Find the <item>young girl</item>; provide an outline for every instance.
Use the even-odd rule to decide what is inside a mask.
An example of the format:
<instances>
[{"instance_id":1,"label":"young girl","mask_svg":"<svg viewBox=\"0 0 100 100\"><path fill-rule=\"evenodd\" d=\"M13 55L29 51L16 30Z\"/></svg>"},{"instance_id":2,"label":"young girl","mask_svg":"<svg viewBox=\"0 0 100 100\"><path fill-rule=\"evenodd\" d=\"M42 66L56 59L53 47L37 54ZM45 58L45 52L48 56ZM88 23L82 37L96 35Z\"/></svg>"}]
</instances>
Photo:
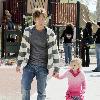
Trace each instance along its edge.
<instances>
[{"instance_id":1,"label":"young girl","mask_svg":"<svg viewBox=\"0 0 100 100\"><path fill-rule=\"evenodd\" d=\"M60 75L59 74L59 73L54 75L55 78L62 79L66 77L68 78L68 88L66 94L66 100L84 100L84 96L83 95L85 92L86 86L86 82L84 73L81 69L81 63L82 63L80 59L79 58L75 58L71 61L70 66L70 67L64 74Z\"/></svg>"}]
</instances>

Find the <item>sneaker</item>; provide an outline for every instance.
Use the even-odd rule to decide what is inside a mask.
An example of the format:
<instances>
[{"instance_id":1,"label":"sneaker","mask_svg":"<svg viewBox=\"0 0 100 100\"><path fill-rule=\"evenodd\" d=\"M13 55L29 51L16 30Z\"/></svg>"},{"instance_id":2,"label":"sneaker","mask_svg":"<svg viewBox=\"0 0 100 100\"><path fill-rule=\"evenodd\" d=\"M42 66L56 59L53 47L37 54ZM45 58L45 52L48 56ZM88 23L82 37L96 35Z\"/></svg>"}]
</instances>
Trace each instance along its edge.
<instances>
[{"instance_id":1,"label":"sneaker","mask_svg":"<svg viewBox=\"0 0 100 100\"><path fill-rule=\"evenodd\" d=\"M89 67L89 65L86 65L86 67Z\"/></svg>"},{"instance_id":2,"label":"sneaker","mask_svg":"<svg viewBox=\"0 0 100 100\"><path fill-rule=\"evenodd\" d=\"M91 71L96 72L100 72L100 71L99 71L95 69Z\"/></svg>"},{"instance_id":3,"label":"sneaker","mask_svg":"<svg viewBox=\"0 0 100 100\"><path fill-rule=\"evenodd\" d=\"M66 66L70 65L68 64L68 63L64 65Z\"/></svg>"}]
</instances>

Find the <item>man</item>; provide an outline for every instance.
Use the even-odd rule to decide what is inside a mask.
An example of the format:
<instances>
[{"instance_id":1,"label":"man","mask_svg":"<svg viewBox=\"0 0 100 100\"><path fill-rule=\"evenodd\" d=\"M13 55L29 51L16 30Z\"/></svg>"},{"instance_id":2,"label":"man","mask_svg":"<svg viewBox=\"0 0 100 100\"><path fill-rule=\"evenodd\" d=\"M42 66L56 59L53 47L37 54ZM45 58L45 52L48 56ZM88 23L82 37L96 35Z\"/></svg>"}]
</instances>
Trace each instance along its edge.
<instances>
[{"instance_id":1,"label":"man","mask_svg":"<svg viewBox=\"0 0 100 100\"><path fill-rule=\"evenodd\" d=\"M44 9L40 8L37 9L36 8L33 14L33 18L35 23L35 26L32 26L25 29L24 32L21 44L20 51L19 49L18 61L16 69L17 72L20 72L20 65L21 67L24 63L23 73L21 82L22 88L22 100L30 100L30 94L31 84L34 77L36 76L37 82L37 94L38 92L37 100L45 100L46 95L45 93L46 83L48 72L49 69L52 68L53 65L59 63L59 57L57 45L55 33L49 28L47 27L45 27L46 13ZM53 74L55 74L54 72Z\"/></svg>"},{"instance_id":2,"label":"man","mask_svg":"<svg viewBox=\"0 0 100 100\"><path fill-rule=\"evenodd\" d=\"M90 41L89 37L92 37L92 24L89 20L86 24L85 28L83 30L83 37L81 43L81 52L82 66L85 67L89 67L90 63L90 57L89 53L90 47L89 41Z\"/></svg>"},{"instance_id":3,"label":"man","mask_svg":"<svg viewBox=\"0 0 100 100\"><path fill-rule=\"evenodd\" d=\"M94 37L95 37L95 41L96 49L96 55L97 63L97 67L93 70L91 71L96 72L100 72L100 21L97 22L98 27L97 31Z\"/></svg>"},{"instance_id":4,"label":"man","mask_svg":"<svg viewBox=\"0 0 100 100\"><path fill-rule=\"evenodd\" d=\"M8 26L8 30L14 30L14 24L12 20L12 16L8 10L5 10L5 21Z\"/></svg>"}]
</instances>

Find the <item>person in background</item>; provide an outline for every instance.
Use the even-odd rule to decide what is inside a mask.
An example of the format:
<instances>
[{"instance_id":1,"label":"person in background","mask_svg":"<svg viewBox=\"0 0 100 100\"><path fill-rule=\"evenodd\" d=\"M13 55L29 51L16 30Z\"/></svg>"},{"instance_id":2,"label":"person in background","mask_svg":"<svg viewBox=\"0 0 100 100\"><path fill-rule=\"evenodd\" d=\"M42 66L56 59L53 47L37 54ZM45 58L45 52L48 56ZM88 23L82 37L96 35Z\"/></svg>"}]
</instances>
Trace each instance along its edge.
<instances>
[{"instance_id":1,"label":"person in background","mask_svg":"<svg viewBox=\"0 0 100 100\"><path fill-rule=\"evenodd\" d=\"M72 41L74 33L74 29L73 24L69 23L68 23L65 30L64 29L63 33L60 38L62 39L63 36L64 38L64 44L63 42L64 47L65 57L65 61L66 65L70 64L70 62L72 58Z\"/></svg>"},{"instance_id":2,"label":"person in background","mask_svg":"<svg viewBox=\"0 0 100 100\"><path fill-rule=\"evenodd\" d=\"M5 19L6 23L8 26L8 30L14 30L14 24L11 17L12 17L12 16L8 10L5 10Z\"/></svg>"},{"instance_id":3,"label":"person in background","mask_svg":"<svg viewBox=\"0 0 100 100\"><path fill-rule=\"evenodd\" d=\"M97 22L98 28L96 34L94 35L96 48L96 55L97 63L97 67L93 70L91 71L96 72L100 72L100 22L99 21Z\"/></svg>"},{"instance_id":4,"label":"person in background","mask_svg":"<svg viewBox=\"0 0 100 100\"><path fill-rule=\"evenodd\" d=\"M86 90L86 80L85 75L81 68L82 66L82 62L80 58L76 58L72 59L71 63L70 61L69 69L67 69L67 71L60 75L58 71L58 75L57 73L56 76L53 76L58 79L63 79L67 77L68 79L68 88L66 94L66 100L84 100L84 94Z\"/></svg>"},{"instance_id":5,"label":"person in background","mask_svg":"<svg viewBox=\"0 0 100 100\"><path fill-rule=\"evenodd\" d=\"M52 29L49 28L45 26L46 14L46 13L45 9L41 8L36 8L33 14L33 18L35 23L35 25L27 27L24 31L20 48L18 58L16 70L18 72L20 72L20 68L24 66L23 71L21 83L22 91L22 100L30 100L30 96L31 84L33 80L33 79L36 75L37 85L37 91L38 95L37 96L37 100L45 100L46 96L46 91L45 91L47 84L47 77L50 68L53 68L53 65L56 66L56 64L59 64L59 55L58 51L57 42L56 36ZM56 74L55 71L53 74L57 75Z\"/></svg>"},{"instance_id":6,"label":"person in background","mask_svg":"<svg viewBox=\"0 0 100 100\"><path fill-rule=\"evenodd\" d=\"M87 22L85 28L83 30L83 34L81 35L83 35L81 43L82 43L81 45L82 47L81 48L81 52L82 66L85 67L89 67L90 62L90 58L89 53L90 46L91 45L87 44L88 38L90 36L92 36L92 23L91 22Z\"/></svg>"}]
</instances>

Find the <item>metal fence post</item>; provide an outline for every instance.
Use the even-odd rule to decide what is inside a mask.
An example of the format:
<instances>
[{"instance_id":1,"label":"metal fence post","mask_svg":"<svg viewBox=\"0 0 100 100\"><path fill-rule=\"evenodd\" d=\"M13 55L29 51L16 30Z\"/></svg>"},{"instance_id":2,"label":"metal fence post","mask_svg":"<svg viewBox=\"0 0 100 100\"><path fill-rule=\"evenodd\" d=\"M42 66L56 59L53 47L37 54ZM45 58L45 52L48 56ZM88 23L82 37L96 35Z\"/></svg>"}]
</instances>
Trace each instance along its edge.
<instances>
[{"instance_id":1,"label":"metal fence post","mask_svg":"<svg viewBox=\"0 0 100 100\"><path fill-rule=\"evenodd\" d=\"M25 14L26 10L25 12L26 8L25 10L26 5L25 4L26 0L23 0L22 3L23 3L22 6L22 34L23 34L25 27Z\"/></svg>"},{"instance_id":2,"label":"metal fence post","mask_svg":"<svg viewBox=\"0 0 100 100\"><path fill-rule=\"evenodd\" d=\"M80 29L80 3L81 2L77 1L77 14L76 27L76 48L75 46L76 52L76 56L80 55L79 54L79 37L80 31L79 33Z\"/></svg>"},{"instance_id":3,"label":"metal fence post","mask_svg":"<svg viewBox=\"0 0 100 100\"><path fill-rule=\"evenodd\" d=\"M59 28L61 27L57 27L57 39L58 51L59 49Z\"/></svg>"}]
</instances>

